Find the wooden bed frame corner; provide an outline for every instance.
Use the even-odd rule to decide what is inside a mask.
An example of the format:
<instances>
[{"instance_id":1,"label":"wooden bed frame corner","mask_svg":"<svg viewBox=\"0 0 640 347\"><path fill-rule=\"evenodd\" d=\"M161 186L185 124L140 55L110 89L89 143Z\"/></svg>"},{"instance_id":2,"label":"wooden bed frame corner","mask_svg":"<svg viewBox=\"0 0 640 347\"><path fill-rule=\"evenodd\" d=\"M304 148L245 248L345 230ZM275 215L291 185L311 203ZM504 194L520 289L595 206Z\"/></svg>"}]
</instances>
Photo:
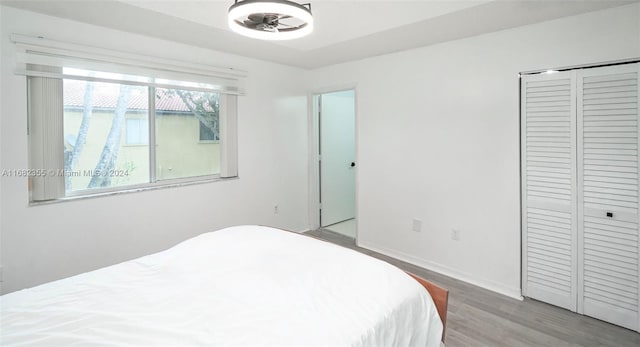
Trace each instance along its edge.
<instances>
[{"instance_id":1,"label":"wooden bed frame corner","mask_svg":"<svg viewBox=\"0 0 640 347\"><path fill-rule=\"evenodd\" d=\"M434 302L443 325L443 329L441 341L444 342L446 329L446 324L448 301L449 291L414 274L408 272L406 273L413 278L419 283L428 291Z\"/></svg>"},{"instance_id":2,"label":"wooden bed frame corner","mask_svg":"<svg viewBox=\"0 0 640 347\"><path fill-rule=\"evenodd\" d=\"M445 338L447 316L448 302L449 291L446 289L426 280L419 276L409 272L405 271L407 274L413 278L425 288L432 298L436 307L439 316L442 322L443 326L443 330L441 340L443 343ZM305 235L323 242L332 243L317 236L311 235Z\"/></svg>"}]
</instances>

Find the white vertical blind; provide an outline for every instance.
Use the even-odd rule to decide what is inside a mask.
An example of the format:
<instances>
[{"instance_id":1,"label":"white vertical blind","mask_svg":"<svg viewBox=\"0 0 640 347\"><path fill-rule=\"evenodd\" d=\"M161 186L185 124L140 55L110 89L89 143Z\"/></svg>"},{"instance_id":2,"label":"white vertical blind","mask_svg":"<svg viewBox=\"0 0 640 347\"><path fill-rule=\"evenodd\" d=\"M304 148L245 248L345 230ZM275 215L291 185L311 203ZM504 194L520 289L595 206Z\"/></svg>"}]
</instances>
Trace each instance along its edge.
<instances>
[{"instance_id":1,"label":"white vertical blind","mask_svg":"<svg viewBox=\"0 0 640 347\"><path fill-rule=\"evenodd\" d=\"M554 304L572 310L576 310L576 266L577 260L576 237L576 181L575 177L576 157L575 110L576 90L573 81L574 71L549 74L527 75L522 78L521 114L522 142L523 250L525 254L523 261L523 289L524 295Z\"/></svg>"},{"instance_id":2,"label":"white vertical blind","mask_svg":"<svg viewBox=\"0 0 640 347\"><path fill-rule=\"evenodd\" d=\"M639 277L638 202L639 175L638 168L638 64L580 70L577 75L578 99L577 115L581 132L578 149L582 162L579 172L579 200L583 216L579 227L582 232L578 247L583 251L580 264L580 284L579 309L582 313L635 330L640 329L638 312L640 296L638 282Z\"/></svg>"},{"instance_id":3,"label":"white vertical blind","mask_svg":"<svg viewBox=\"0 0 640 347\"><path fill-rule=\"evenodd\" d=\"M237 96L233 95L221 95L222 101L220 104L220 151L221 149L220 177L226 178L238 176L237 128L238 123L237 118Z\"/></svg>"},{"instance_id":4,"label":"white vertical blind","mask_svg":"<svg viewBox=\"0 0 640 347\"><path fill-rule=\"evenodd\" d=\"M31 201L44 201L64 197L65 191L63 170L64 166L63 117L63 85L62 80L49 78L31 77L28 82L29 90L29 137L30 169L37 170L44 170L30 176Z\"/></svg>"}]
</instances>

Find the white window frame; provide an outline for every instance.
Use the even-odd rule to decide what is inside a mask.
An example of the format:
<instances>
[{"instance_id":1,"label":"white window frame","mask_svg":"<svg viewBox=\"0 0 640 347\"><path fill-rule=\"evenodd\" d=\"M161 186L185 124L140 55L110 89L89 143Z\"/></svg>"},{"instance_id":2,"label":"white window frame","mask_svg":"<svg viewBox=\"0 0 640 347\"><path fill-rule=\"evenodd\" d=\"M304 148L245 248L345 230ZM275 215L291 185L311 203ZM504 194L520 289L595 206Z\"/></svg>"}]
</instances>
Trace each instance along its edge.
<instances>
[{"instance_id":1,"label":"white window frame","mask_svg":"<svg viewBox=\"0 0 640 347\"><path fill-rule=\"evenodd\" d=\"M78 190L65 193L64 175L30 176L30 201L34 203L63 200L81 196L94 196L112 193L129 192L161 187L196 183L238 176L237 139L237 95L245 95L242 85L246 72L242 71L159 59L98 48L54 41L41 38L13 34L10 39L15 43L18 52L16 74L29 76L29 113L30 169L44 169L49 172L60 172L64 169L62 121L62 79L73 79L145 86L149 87L149 125L150 163L149 183L97 189ZM152 144L156 144L155 133L155 100L155 87L220 93L220 174L160 180L156 177L156 154ZM96 75L76 73L83 70L106 72L113 75Z\"/></svg>"}]
</instances>

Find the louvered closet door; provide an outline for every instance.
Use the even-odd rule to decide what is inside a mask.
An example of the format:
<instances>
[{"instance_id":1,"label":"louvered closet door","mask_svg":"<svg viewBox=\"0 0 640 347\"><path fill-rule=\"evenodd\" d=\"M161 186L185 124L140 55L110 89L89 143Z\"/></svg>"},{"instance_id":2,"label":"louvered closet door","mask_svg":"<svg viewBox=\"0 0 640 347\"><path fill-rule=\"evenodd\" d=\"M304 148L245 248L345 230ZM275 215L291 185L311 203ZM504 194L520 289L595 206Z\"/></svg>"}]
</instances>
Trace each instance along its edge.
<instances>
[{"instance_id":1,"label":"louvered closet door","mask_svg":"<svg viewBox=\"0 0 640 347\"><path fill-rule=\"evenodd\" d=\"M552 74L527 75L522 78L521 112L522 140L522 196L523 212L522 219L523 241L523 295L575 311L577 302L577 278L576 193L576 101L575 72L561 72Z\"/></svg>"},{"instance_id":2,"label":"louvered closet door","mask_svg":"<svg viewBox=\"0 0 640 347\"><path fill-rule=\"evenodd\" d=\"M578 296L578 312L635 330L640 329L638 313L640 303L639 288L638 191L638 63L615 66L580 70L577 74L578 104L578 160L579 174L578 178L579 232L578 246L580 250L578 276L579 289Z\"/></svg>"}]
</instances>

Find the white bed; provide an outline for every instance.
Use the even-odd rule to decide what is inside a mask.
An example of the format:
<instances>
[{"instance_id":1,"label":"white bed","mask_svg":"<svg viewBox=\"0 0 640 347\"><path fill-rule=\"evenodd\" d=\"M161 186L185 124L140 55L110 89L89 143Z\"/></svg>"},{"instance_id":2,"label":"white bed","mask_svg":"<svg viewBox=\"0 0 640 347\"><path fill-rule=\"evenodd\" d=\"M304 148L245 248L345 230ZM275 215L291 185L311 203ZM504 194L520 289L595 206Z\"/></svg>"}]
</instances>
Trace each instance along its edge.
<instances>
[{"instance_id":1,"label":"white bed","mask_svg":"<svg viewBox=\"0 0 640 347\"><path fill-rule=\"evenodd\" d=\"M165 251L0 297L0 346L25 345L57 346L62 345L182 345L266 345L439 346L444 327L431 297L419 283L399 269L387 263L345 248L286 231L261 226L240 226L203 234L183 242Z\"/></svg>"}]
</instances>

